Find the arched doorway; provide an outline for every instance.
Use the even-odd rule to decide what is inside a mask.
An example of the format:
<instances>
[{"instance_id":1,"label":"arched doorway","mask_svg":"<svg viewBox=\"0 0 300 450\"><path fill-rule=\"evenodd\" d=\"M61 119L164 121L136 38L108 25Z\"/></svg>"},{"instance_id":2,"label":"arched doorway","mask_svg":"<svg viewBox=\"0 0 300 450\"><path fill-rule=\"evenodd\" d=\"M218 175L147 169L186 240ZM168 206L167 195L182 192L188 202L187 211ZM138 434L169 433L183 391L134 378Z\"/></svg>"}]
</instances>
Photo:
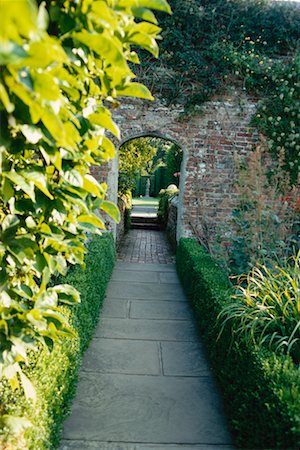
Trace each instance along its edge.
<instances>
[{"instance_id":1,"label":"arched doorway","mask_svg":"<svg viewBox=\"0 0 300 450\"><path fill-rule=\"evenodd\" d=\"M178 232L180 228L180 213L181 215L185 171L184 167L185 161L185 152L181 145L173 138L157 131L145 132L130 134L123 139L119 146L118 153L118 196L128 203L128 194L131 202L131 196L129 190L132 194L132 228L157 229L165 225L167 220L165 208L158 211L159 193L165 197L171 196L174 201L172 223L171 240L176 241L180 236ZM117 228L117 239L120 240L125 224L121 223ZM125 217L121 218L126 221L127 215L124 211L124 205L118 200ZM173 186L173 190L165 192L169 186Z\"/></svg>"}]
</instances>

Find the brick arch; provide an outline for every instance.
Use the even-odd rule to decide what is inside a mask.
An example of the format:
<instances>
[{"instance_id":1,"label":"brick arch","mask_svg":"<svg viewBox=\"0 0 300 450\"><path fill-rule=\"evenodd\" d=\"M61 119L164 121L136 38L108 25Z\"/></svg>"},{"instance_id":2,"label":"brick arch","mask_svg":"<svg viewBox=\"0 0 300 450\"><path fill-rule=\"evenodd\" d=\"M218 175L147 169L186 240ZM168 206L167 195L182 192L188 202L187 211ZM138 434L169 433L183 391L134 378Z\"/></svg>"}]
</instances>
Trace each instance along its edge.
<instances>
[{"instance_id":1,"label":"brick arch","mask_svg":"<svg viewBox=\"0 0 300 450\"><path fill-rule=\"evenodd\" d=\"M234 159L234 154L239 154L244 159L258 141L258 134L250 125L250 120L256 109L256 103L238 92L234 92L223 99L207 102L198 113L191 116L183 116L183 110L181 106L167 106L158 99L152 102L136 99L124 99L118 109L113 111L113 119L119 126L122 132L122 141L115 146L118 147L134 137L155 136L175 142L183 149L184 155L182 166L180 185L180 205L178 217L177 239L183 236L197 236L202 238L204 234L213 234L216 224L226 219L236 203ZM108 172L108 191L111 199L117 201L117 192L118 162L116 158L110 164Z\"/></svg>"},{"instance_id":2,"label":"brick arch","mask_svg":"<svg viewBox=\"0 0 300 450\"><path fill-rule=\"evenodd\" d=\"M172 130L168 133L162 132L156 129L154 130L146 130L138 132L134 132L129 128L122 133L122 138L118 146L118 149L127 142L131 140L143 137L154 137L162 139L171 142L178 145L182 149L183 153L183 159L181 165L181 174L179 182L179 195L178 199L177 220L177 238L179 239L182 235L182 229L183 225L182 220L183 214L182 216L183 208L185 183L186 173L185 166L187 159L187 150L180 142L180 135L178 135L178 132L172 132Z\"/></svg>"}]
</instances>

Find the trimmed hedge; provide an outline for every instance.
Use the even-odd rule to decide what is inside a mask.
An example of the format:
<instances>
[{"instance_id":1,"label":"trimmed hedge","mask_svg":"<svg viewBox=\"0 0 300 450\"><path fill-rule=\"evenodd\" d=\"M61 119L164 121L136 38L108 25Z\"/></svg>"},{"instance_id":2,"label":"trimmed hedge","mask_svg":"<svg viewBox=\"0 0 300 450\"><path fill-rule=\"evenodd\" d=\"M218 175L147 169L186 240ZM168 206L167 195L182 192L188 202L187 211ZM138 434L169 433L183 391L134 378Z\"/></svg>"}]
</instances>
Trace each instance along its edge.
<instances>
[{"instance_id":1,"label":"trimmed hedge","mask_svg":"<svg viewBox=\"0 0 300 450\"><path fill-rule=\"evenodd\" d=\"M32 353L31 364L27 371L37 390L37 402L35 406L26 401L21 391L12 393L5 381L0 382L1 409L5 408L5 413L17 416L27 417L33 424L25 433L20 433L15 441L10 443L12 449L46 450L57 448L59 441L63 420L70 407L70 402L74 395L83 352L87 347L98 320L100 310L106 291L106 287L111 275L115 261L115 250L113 238L109 232L99 236L95 236L89 241L85 259L86 269L84 270L78 266L72 267L62 281L72 285L81 292L81 303L77 305L60 307L61 311L67 315L74 331L74 337L64 336L60 344L56 344L52 352L48 353L45 348L41 347L38 352Z\"/></svg>"},{"instance_id":2,"label":"trimmed hedge","mask_svg":"<svg viewBox=\"0 0 300 450\"><path fill-rule=\"evenodd\" d=\"M255 351L238 336L232 337L231 330L227 328L220 336L220 325L217 318L223 306L230 300L231 288L227 276L223 273L205 250L194 239L182 238L178 246L177 253L177 269L183 285L194 308L199 325L210 359L224 396L225 409L228 416L233 436L238 447L252 449L300 449L300 372L289 357L279 356L268 350Z\"/></svg>"}]
</instances>

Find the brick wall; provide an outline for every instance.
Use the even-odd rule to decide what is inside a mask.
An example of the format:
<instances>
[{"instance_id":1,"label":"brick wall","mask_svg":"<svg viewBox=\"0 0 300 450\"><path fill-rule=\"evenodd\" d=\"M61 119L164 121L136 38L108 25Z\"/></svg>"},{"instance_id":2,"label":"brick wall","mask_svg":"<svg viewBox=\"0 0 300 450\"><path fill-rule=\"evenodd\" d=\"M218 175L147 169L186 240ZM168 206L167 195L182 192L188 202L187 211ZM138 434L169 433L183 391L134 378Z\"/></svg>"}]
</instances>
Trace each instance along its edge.
<instances>
[{"instance_id":1,"label":"brick wall","mask_svg":"<svg viewBox=\"0 0 300 450\"><path fill-rule=\"evenodd\" d=\"M124 99L120 108L113 112L114 119L121 129L122 135L122 140L121 144L132 138L151 135L164 138L178 143L183 150L184 156L181 171L177 237L199 235L207 233L213 233L216 222L225 220L235 204L236 197L234 184L235 176L234 156L236 152L244 158L258 140L258 136L254 129L250 127L249 122L251 117L255 111L255 103L244 96L236 94L223 100L207 102L199 112L191 117L183 117L183 111L181 107L175 106L167 107L157 100L152 102L135 99ZM117 179L117 163L113 169L109 168L110 180ZM109 189L117 190L110 181Z\"/></svg>"}]
</instances>

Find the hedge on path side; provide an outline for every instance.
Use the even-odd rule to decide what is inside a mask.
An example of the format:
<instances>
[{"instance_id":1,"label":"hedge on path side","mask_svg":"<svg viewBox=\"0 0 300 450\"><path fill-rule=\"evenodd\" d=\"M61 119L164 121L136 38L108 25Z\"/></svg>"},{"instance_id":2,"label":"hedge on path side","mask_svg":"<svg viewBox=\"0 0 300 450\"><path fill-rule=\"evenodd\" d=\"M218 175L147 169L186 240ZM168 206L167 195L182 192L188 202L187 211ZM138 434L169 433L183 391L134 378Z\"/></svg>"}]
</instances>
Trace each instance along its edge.
<instances>
[{"instance_id":1,"label":"hedge on path side","mask_svg":"<svg viewBox=\"0 0 300 450\"><path fill-rule=\"evenodd\" d=\"M65 335L60 343L55 343L52 352L49 352L41 345L39 351L30 353L30 364L25 373L32 379L37 391L37 400L35 407L27 401L21 390L12 393L7 381L3 379L0 383L1 408L7 414L20 417L31 422L32 426L28 427L25 433L21 430L14 437L10 434L2 443L2 448L23 450L24 449L34 449L45 450L57 448L62 422L69 409L71 400L75 392L78 373L84 351L89 343L93 331L97 323L101 306L104 298L107 284L110 278L115 261L115 251L114 242L111 234L107 233L100 236L95 236L88 244L88 250L85 258L86 270L82 269L79 265L71 267L64 280L79 291L81 295L81 303L76 305L66 305L59 308L60 312L66 316L71 327L73 335Z\"/></svg>"},{"instance_id":2,"label":"hedge on path side","mask_svg":"<svg viewBox=\"0 0 300 450\"><path fill-rule=\"evenodd\" d=\"M231 330L227 328L220 336L221 326L218 317L224 305L230 301L231 289L227 277L219 268L208 253L194 239L182 238L178 246L176 259L178 273L194 309L205 345L223 394L225 408L236 443L239 448L272 449L295 449L300 447L300 371L294 364L290 357L277 355L269 350L256 351L239 336L232 336Z\"/></svg>"}]
</instances>

